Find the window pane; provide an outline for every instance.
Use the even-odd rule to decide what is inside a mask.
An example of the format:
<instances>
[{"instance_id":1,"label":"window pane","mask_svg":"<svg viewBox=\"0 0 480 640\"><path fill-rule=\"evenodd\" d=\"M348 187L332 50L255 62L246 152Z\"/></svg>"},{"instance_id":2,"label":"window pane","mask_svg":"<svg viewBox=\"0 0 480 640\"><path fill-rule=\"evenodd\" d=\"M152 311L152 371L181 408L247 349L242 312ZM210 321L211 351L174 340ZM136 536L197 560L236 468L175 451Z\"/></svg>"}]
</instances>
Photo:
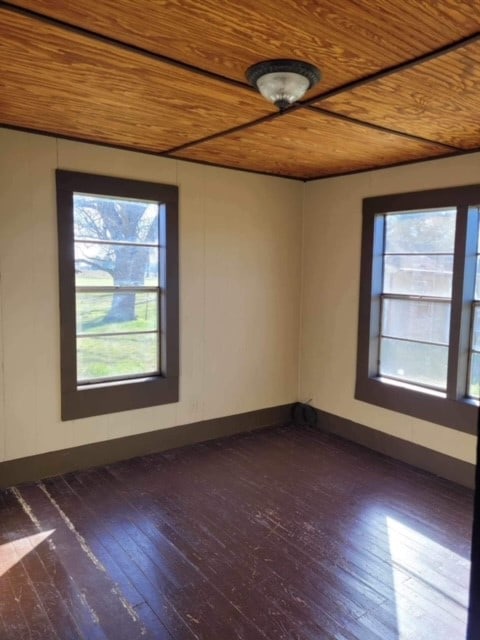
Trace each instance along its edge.
<instances>
[{"instance_id":1,"label":"window pane","mask_svg":"<svg viewBox=\"0 0 480 640\"><path fill-rule=\"evenodd\" d=\"M166 208L164 204L159 205L159 216L158 225L159 233L158 244L162 247L166 247Z\"/></svg>"},{"instance_id":2,"label":"window pane","mask_svg":"<svg viewBox=\"0 0 480 640\"><path fill-rule=\"evenodd\" d=\"M476 350L480 351L480 308L475 306L473 309L473 313L472 338L472 348Z\"/></svg>"},{"instance_id":3,"label":"window pane","mask_svg":"<svg viewBox=\"0 0 480 640\"><path fill-rule=\"evenodd\" d=\"M79 382L119 376L125 377L158 372L158 345L157 334L134 334L130 336L115 336L77 337L77 378Z\"/></svg>"},{"instance_id":4,"label":"window pane","mask_svg":"<svg viewBox=\"0 0 480 640\"><path fill-rule=\"evenodd\" d=\"M158 215L159 207L157 203L116 198L87 195L75 193L74 198L74 229L75 239L93 239L107 241L121 241L133 243L158 243Z\"/></svg>"},{"instance_id":5,"label":"window pane","mask_svg":"<svg viewBox=\"0 0 480 640\"><path fill-rule=\"evenodd\" d=\"M387 336L435 343L448 344L450 321L450 303L424 301L392 299L384 299L382 307L382 334Z\"/></svg>"},{"instance_id":6,"label":"window pane","mask_svg":"<svg viewBox=\"0 0 480 640\"><path fill-rule=\"evenodd\" d=\"M452 286L453 256L433 255L418 255L412 256L396 255L386 255L384 259L384 276L383 292L388 293L394 293L416 295L423 295L443 297L450 297Z\"/></svg>"},{"instance_id":7,"label":"window pane","mask_svg":"<svg viewBox=\"0 0 480 640\"><path fill-rule=\"evenodd\" d=\"M480 300L480 256L477 256L476 275L475 291L474 296L476 300ZM479 236L480 238L480 233Z\"/></svg>"},{"instance_id":8,"label":"window pane","mask_svg":"<svg viewBox=\"0 0 480 640\"><path fill-rule=\"evenodd\" d=\"M454 248L456 208L451 209L396 213L385 215L385 253L452 253Z\"/></svg>"},{"instance_id":9,"label":"window pane","mask_svg":"<svg viewBox=\"0 0 480 640\"><path fill-rule=\"evenodd\" d=\"M104 333L144 331L156 331L158 324L158 311L157 300L158 294L154 292L101 292L97 293L85 292L76 292L76 307L77 333Z\"/></svg>"},{"instance_id":10,"label":"window pane","mask_svg":"<svg viewBox=\"0 0 480 640\"><path fill-rule=\"evenodd\" d=\"M473 353L471 354L470 371L470 381L468 395L474 398L480 398L480 354Z\"/></svg>"},{"instance_id":11,"label":"window pane","mask_svg":"<svg viewBox=\"0 0 480 640\"><path fill-rule=\"evenodd\" d=\"M75 277L77 286L158 286L158 248L140 247L129 245L98 244L85 242L75 242Z\"/></svg>"},{"instance_id":12,"label":"window pane","mask_svg":"<svg viewBox=\"0 0 480 640\"><path fill-rule=\"evenodd\" d=\"M381 338L381 362L379 374L385 376L402 380L408 383L415 383L442 389L446 389L448 352L448 347L403 341L386 338Z\"/></svg>"}]
</instances>

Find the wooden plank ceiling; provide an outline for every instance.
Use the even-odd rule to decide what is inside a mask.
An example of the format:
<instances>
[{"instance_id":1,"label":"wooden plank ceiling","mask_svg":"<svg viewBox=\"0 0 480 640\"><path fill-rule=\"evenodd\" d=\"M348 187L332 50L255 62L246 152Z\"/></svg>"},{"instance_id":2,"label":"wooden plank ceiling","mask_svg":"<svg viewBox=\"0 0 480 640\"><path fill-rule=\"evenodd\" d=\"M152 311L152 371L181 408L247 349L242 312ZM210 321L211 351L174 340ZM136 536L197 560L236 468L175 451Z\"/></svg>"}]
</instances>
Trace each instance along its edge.
<instances>
[{"instance_id":1,"label":"wooden plank ceiling","mask_svg":"<svg viewBox=\"0 0 480 640\"><path fill-rule=\"evenodd\" d=\"M281 0L111 0L17 0L0 3L0 121L2 125L218 165L304 179L336 175L480 149L480 13L469 0ZM249 87L244 72L253 63L275 57L307 60L321 68L323 79L302 101L282 114Z\"/></svg>"}]
</instances>

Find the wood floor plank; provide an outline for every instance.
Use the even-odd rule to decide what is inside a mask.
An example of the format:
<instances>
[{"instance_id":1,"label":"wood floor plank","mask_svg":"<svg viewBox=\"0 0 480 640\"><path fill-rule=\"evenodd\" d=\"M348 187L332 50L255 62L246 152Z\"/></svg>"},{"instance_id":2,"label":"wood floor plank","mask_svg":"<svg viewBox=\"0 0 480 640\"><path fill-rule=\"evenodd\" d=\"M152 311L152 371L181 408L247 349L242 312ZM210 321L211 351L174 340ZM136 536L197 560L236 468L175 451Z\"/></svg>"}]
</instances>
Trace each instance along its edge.
<instances>
[{"instance_id":1,"label":"wood floor plank","mask_svg":"<svg viewBox=\"0 0 480 640\"><path fill-rule=\"evenodd\" d=\"M465 634L473 492L316 429L286 426L254 432L74 473L0 493L0 546L0 582L0 638L8 640L150 640L460 640Z\"/></svg>"},{"instance_id":2,"label":"wood floor plank","mask_svg":"<svg viewBox=\"0 0 480 640\"><path fill-rule=\"evenodd\" d=\"M52 543L50 532L40 533L24 511L18 511L18 502L12 493L4 493L0 498L0 507L3 518L0 524L0 535L3 540L7 540L16 553L16 561L14 567L17 572L21 565L28 581L36 592L37 597L43 606L44 612L51 625L51 631L47 634L47 638L58 638L62 640L82 640L84 636L64 601L63 588L58 589L56 584L57 572L55 567L47 569L40 556L41 549ZM5 630L5 635L0 637L8 637Z\"/></svg>"},{"instance_id":3,"label":"wood floor plank","mask_svg":"<svg viewBox=\"0 0 480 640\"><path fill-rule=\"evenodd\" d=\"M135 546L122 527L109 516L108 503L84 502L75 490L77 481L73 473L64 478L53 479L45 484L67 515L74 517L77 529L86 540L94 553L102 562L135 609L140 612L142 621L156 640L172 638L190 640L195 636L182 624L178 624L178 617L166 598L162 598L162 593L139 567L137 562L141 549ZM115 535L110 534L109 526L114 529ZM99 511L96 510L96 504L100 505ZM89 496L95 498L94 491Z\"/></svg>"},{"instance_id":4,"label":"wood floor plank","mask_svg":"<svg viewBox=\"0 0 480 640\"><path fill-rule=\"evenodd\" d=\"M468 573L467 571L466 573ZM428 557L428 554L427 555Z\"/></svg>"},{"instance_id":5,"label":"wood floor plank","mask_svg":"<svg viewBox=\"0 0 480 640\"><path fill-rule=\"evenodd\" d=\"M133 640L144 636L142 625L139 620L135 620L121 601L114 582L107 574L87 547L79 540L73 523L68 523L63 515L45 492L42 482L41 484L22 487L20 493L27 504L32 505L32 511L45 530L55 529L54 540L56 553L68 575L74 575L80 590L81 599L85 602L94 624L91 633L108 638L112 636L114 625L117 640Z\"/></svg>"},{"instance_id":6,"label":"wood floor plank","mask_svg":"<svg viewBox=\"0 0 480 640\"><path fill-rule=\"evenodd\" d=\"M116 541L103 530L99 521L95 516L95 511L87 508L85 504L71 488L67 478L59 477L45 482L46 488L68 517L73 517L77 531L81 534L94 554L106 569L108 573L123 595L139 616L149 635L157 640L172 640L172 637L146 601L137 585L137 581L141 582L141 577L135 572L131 562L126 560L124 551L117 548Z\"/></svg>"},{"instance_id":7,"label":"wood floor plank","mask_svg":"<svg viewBox=\"0 0 480 640\"><path fill-rule=\"evenodd\" d=\"M295 599L302 602L306 607L308 602L312 602L310 595L300 592L301 594L295 595ZM319 612L325 621L325 615L328 615L328 607L320 612L319 609L318 602L312 604L315 611L316 609L317 617ZM296 580L290 576L289 586L290 590L286 595L288 599L292 600L292 592L296 593L292 583ZM363 638L372 637L382 637L384 636L373 635L368 633L367 629L362 629L359 637ZM327 597L329 597L329 608L332 609L334 604L331 593L333 588L331 586L327 591ZM288 554L284 556L283 561L278 562L277 566L288 564L288 558L289 558ZM343 620L349 615L347 610L341 610L341 617ZM305 587L305 575L306 574L302 573L302 584L300 588ZM205 514L205 506L202 504L200 507L202 514ZM298 573L298 565L291 570L294 576L296 569ZM230 520L232 513L231 509L229 509L228 514L228 519ZM256 569L260 574L261 567L257 566ZM337 609L338 609L338 602L334 602ZM306 613L304 610L303 614L306 618ZM261 574L257 577L261 580ZM340 599L342 598L342 594L340 594ZM199 486L195 483L196 488ZM272 546L276 548L276 544ZM319 599L317 593L317 600ZM336 631L338 634L338 629ZM188 511L188 507L186 510ZM258 564L260 565L260 561ZM317 580L319 579L317 576ZM218 514L218 507L217 512Z\"/></svg>"},{"instance_id":8,"label":"wood floor plank","mask_svg":"<svg viewBox=\"0 0 480 640\"><path fill-rule=\"evenodd\" d=\"M143 501L139 494L131 496L140 516L146 516L153 525L165 535L193 563L200 563L203 572L213 581L218 583L227 599L240 610L245 610L263 633L272 638L294 637L297 627L301 628L301 638L318 638L320 627L316 624L311 624L310 629L304 611L300 617L296 620L293 605L278 607L278 587L273 583L270 592L263 591L264 608L258 610L255 606L258 602L256 591L259 583L263 583L274 575L269 567L267 572L261 571L265 568L242 560L248 556L248 550L243 541L239 543L226 533L226 528L218 529L213 521L202 516L202 525L197 529L195 521L184 518L175 517L175 505L164 502L160 505ZM107 480L103 476L100 483L105 486ZM194 535L194 539L189 535L186 539L184 531ZM203 516L205 512L201 504L198 504Z\"/></svg>"},{"instance_id":9,"label":"wood floor plank","mask_svg":"<svg viewBox=\"0 0 480 640\"><path fill-rule=\"evenodd\" d=\"M131 522L140 523L140 527L152 542L160 537L166 539L195 572L202 575L221 597L218 606L224 606L231 610L230 616L236 610L241 612L242 608L238 606L234 598L232 599L225 592L225 583L221 572L225 567L224 558L214 554L214 549L201 549L192 536L197 536L197 541L208 538L208 529L205 525L196 531L195 526L188 528L188 540L181 536L176 535L175 531L167 526L157 527L158 522L156 518L152 518L145 512L138 509L139 499L136 495L134 504L125 497L126 503L121 510L131 518ZM98 478L90 479L93 487L101 487L108 492L109 503L118 504L122 497L118 490L118 484L113 484L105 474L101 474ZM236 577L231 583L231 587L248 594L251 586L239 568L231 565L228 569L228 578ZM261 636L262 630L259 625L260 620L264 612L251 608L245 617L258 627ZM263 616L275 633L276 638L291 637L284 635L275 616L271 618ZM89 482L84 474L78 474L83 476L83 482ZM93 490L87 484L88 494ZM165 519L161 522L165 526ZM255 603L252 599L251 606ZM218 576L222 576L221 582ZM278 611L277 616L282 612Z\"/></svg>"},{"instance_id":10,"label":"wood floor plank","mask_svg":"<svg viewBox=\"0 0 480 640\"><path fill-rule=\"evenodd\" d=\"M102 509L109 517L109 524L112 535L118 537L120 543L151 580L156 592L163 589L166 600L188 629L195 635L200 619L208 629L208 637L221 639L229 632L225 625L227 620L228 629L235 629L238 637L248 637L255 629L248 617L244 616L223 598L220 590L174 545L139 512L132 513L128 503L119 501L114 491L104 491L104 482L99 483L97 478L88 479L88 474L80 474L84 483L88 483L88 493L98 498L101 494ZM224 615L212 616L214 610ZM121 510L122 520L118 519L116 515ZM162 580L157 580L160 572ZM119 536L120 529L124 535ZM192 594L198 596L193 599Z\"/></svg>"},{"instance_id":11,"label":"wood floor plank","mask_svg":"<svg viewBox=\"0 0 480 640\"><path fill-rule=\"evenodd\" d=\"M288 554L284 556L283 561L279 560L275 565L285 567L288 563L289 556ZM327 594L331 596L333 591L335 595L335 589L330 583L328 586ZM297 566L291 569L291 573L295 576L295 568L298 574L298 554L295 558L297 562ZM305 572L302 572L302 584L300 588L304 587L306 583L306 577ZM343 618L348 614L348 610L343 609L341 613ZM231 521L232 517L232 507L229 510L229 516L228 520ZM309 596L304 594L302 599L304 602L309 599ZM306 558L304 563L307 567L310 563L310 559ZM366 610L357 610L355 615L359 615ZM203 506L201 506L202 515L205 515L205 510ZM320 580L318 574L316 577L317 581L325 582L324 580ZM341 592L337 599L342 599L343 595ZM290 583L296 580L290 576ZM248 521L248 514L246 514L245 521ZM332 609L332 601L330 601L330 609ZM337 609L342 609L340 608L337 601ZM277 548L277 545L273 545L273 548ZM197 482L194 486L198 487ZM350 601L350 608L352 605Z\"/></svg>"},{"instance_id":12,"label":"wood floor plank","mask_svg":"<svg viewBox=\"0 0 480 640\"><path fill-rule=\"evenodd\" d=\"M31 559L32 546L30 539L39 534L35 530L32 534L32 522L26 526L22 525L17 518L13 528L9 517L8 494L2 494L0 498L0 509L3 516L0 520L0 580L10 585L10 598L4 600L7 604L10 600L9 613L15 615L15 608L19 613L16 624L8 623L4 638L15 638L19 632L21 638L42 638L56 640L60 638L51 623L49 615L49 608L48 587L35 574ZM68 622L65 626L67 634L69 630ZM77 632L72 638L79 637ZM14 631L19 624L19 631ZM7 521L10 525L7 529Z\"/></svg>"}]
</instances>

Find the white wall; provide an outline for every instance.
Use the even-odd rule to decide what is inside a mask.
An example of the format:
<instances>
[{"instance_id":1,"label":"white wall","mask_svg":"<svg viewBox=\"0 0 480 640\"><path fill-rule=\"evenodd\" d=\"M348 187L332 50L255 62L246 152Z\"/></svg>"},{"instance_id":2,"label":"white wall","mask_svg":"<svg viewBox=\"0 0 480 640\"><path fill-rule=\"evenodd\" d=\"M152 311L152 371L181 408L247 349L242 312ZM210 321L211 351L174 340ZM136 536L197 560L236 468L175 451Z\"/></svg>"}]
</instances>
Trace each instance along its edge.
<instances>
[{"instance_id":1,"label":"white wall","mask_svg":"<svg viewBox=\"0 0 480 640\"><path fill-rule=\"evenodd\" d=\"M0 461L78 445L293 402L297 396L302 184L294 181L227 170L7 130L0 131ZM180 185L180 324L181 356L180 403L68 422L60 421L59 325L56 216L54 168L58 168Z\"/></svg>"},{"instance_id":2,"label":"white wall","mask_svg":"<svg viewBox=\"0 0 480 640\"><path fill-rule=\"evenodd\" d=\"M354 400L362 199L367 196L473 183L480 180L480 154L302 184L298 182L187 163L140 154L0 129L0 416L0 461L93 442L311 398L315 407L469 462L475 462L475 437ZM68 422L60 421L59 328L56 217L54 171L56 167L180 185L181 376L180 403ZM300 375L298 368L298 341L300 328Z\"/></svg>"},{"instance_id":3,"label":"white wall","mask_svg":"<svg viewBox=\"0 0 480 640\"><path fill-rule=\"evenodd\" d=\"M475 463L475 437L374 406L354 399L356 364L357 328L361 234L362 199L371 196L476 183L480 182L480 153L464 156L307 183L305 191L303 242L303 281L299 396L301 400L312 399L312 403L320 409L468 462Z\"/></svg>"}]
</instances>

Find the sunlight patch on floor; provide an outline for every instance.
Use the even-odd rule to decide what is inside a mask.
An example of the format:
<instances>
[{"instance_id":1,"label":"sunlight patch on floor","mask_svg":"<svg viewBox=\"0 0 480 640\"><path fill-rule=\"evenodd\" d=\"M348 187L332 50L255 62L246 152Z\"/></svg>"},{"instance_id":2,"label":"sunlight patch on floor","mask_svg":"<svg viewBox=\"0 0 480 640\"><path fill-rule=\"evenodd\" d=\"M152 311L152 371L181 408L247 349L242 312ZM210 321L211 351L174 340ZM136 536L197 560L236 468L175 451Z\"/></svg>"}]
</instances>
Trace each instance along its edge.
<instances>
[{"instance_id":1,"label":"sunlight patch on floor","mask_svg":"<svg viewBox=\"0 0 480 640\"><path fill-rule=\"evenodd\" d=\"M425 632L429 627L433 631L436 625L448 626L459 640L465 636L467 613L470 562L460 555L388 515L386 519L391 560L397 619L398 640L411 639L412 625L419 625Z\"/></svg>"},{"instance_id":2,"label":"sunlight patch on floor","mask_svg":"<svg viewBox=\"0 0 480 640\"><path fill-rule=\"evenodd\" d=\"M51 529L13 540L0 545L0 577L2 576L19 562L29 553L46 540L55 532L55 529Z\"/></svg>"}]
</instances>

